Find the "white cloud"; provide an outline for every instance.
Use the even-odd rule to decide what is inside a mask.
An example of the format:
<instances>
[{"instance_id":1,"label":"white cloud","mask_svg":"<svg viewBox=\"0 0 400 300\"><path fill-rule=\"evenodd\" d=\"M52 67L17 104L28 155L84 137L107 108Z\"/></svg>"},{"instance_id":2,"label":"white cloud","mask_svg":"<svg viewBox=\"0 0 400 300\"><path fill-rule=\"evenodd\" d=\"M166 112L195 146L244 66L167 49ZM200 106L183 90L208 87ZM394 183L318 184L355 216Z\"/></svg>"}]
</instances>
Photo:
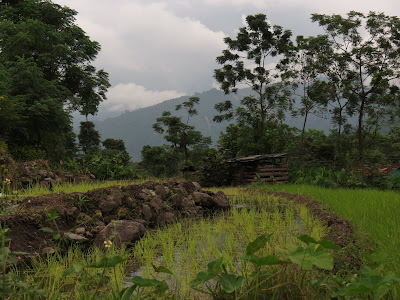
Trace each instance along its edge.
<instances>
[{"instance_id":1,"label":"white cloud","mask_svg":"<svg viewBox=\"0 0 400 300\"><path fill-rule=\"evenodd\" d=\"M95 0L78 1L74 0L58 0L57 2L73 7L79 11L77 18L78 23L90 36L101 44L102 49L95 64L110 73L112 83L126 83L133 82L142 85L151 90L178 90L190 93L207 89L211 87L213 70L216 64L215 57L219 55L224 47L223 39L226 35L221 31L216 32L208 28L199 21L192 18L178 16L171 12L167 2L159 3L141 3L137 1L117 0L113 1Z\"/></svg>"},{"instance_id":2,"label":"white cloud","mask_svg":"<svg viewBox=\"0 0 400 300\"><path fill-rule=\"evenodd\" d=\"M350 1L346 0L326 1L306 0L203 0L204 3L211 6L243 7L250 7L258 9L269 9L269 10L277 8L282 9L286 7L295 7L308 8L306 9L318 13L324 13L328 14L337 13L343 14L353 10L367 13L370 11L384 12L389 15L398 15L400 12L400 2L395 0L383 0L379 1L373 0L354 0Z\"/></svg>"},{"instance_id":3,"label":"white cloud","mask_svg":"<svg viewBox=\"0 0 400 300\"><path fill-rule=\"evenodd\" d=\"M237 6L252 6L259 9L264 9L270 6L271 1L255 0L203 0L203 2L209 5L216 6L228 5Z\"/></svg>"},{"instance_id":4,"label":"white cloud","mask_svg":"<svg viewBox=\"0 0 400 300\"><path fill-rule=\"evenodd\" d=\"M157 104L166 100L180 97L185 95L185 93L173 90L156 91L147 89L143 86L132 83L126 84L118 84L108 90L107 96L108 100L101 105L106 108L110 111L119 111L132 110Z\"/></svg>"}]
</instances>

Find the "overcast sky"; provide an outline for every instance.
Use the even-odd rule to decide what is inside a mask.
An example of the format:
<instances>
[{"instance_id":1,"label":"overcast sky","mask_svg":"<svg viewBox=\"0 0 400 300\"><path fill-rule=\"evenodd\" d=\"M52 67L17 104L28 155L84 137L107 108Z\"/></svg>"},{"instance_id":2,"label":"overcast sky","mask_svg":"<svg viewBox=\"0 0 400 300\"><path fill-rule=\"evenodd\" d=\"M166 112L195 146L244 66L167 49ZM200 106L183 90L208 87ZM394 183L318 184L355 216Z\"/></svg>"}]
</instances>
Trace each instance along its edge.
<instances>
[{"instance_id":1,"label":"overcast sky","mask_svg":"<svg viewBox=\"0 0 400 300\"><path fill-rule=\"evenodd\" d=\"M73 8L78 12L77 23L92 39L98 41L102 48L95 63L96 67L105 69L109 73L112 86L107 94L108 100L102 104L102 109L117 111L131 110L156 104L165 100L208 90L217 86L212 76L217 65L215 59L225 47L222 39L226 36L235 37L238 29L243 26L244 17L250 14L265 13L270 22L291 30L294 35L315 35L322 32L318 26L310 21L310 13L345 14L352 10L368 13L370 11L382 12L391 16L400 16L400 0L271 0L181 0L160 1L150 0L53 0L53 2Z\"/></svg>"}]
</instances>

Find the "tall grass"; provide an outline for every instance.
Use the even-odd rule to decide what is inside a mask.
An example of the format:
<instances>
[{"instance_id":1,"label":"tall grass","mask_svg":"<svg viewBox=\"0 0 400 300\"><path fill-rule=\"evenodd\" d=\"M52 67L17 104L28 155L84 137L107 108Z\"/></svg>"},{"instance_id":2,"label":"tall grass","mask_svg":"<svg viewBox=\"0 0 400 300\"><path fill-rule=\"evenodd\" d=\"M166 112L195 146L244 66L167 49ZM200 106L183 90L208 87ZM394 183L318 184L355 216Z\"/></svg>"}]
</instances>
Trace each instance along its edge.
<instances>
[{"instance_id":1,"label":"tall grass","mask_svg":"<svg viewBox=\"0 0 400 300\"><path fill-rule=\"evenodd\" d=\"M305 185L257 185L257 189L273 191L285 191L285 192L302 194L323 203L340 217L348 220L355 226L356 232L359 236L363 236L367 235L371 244L375 249L380 248L388 255L388 266L396 270L400 270L400 257L399 253L400 245L400 193L393 191L387 191L364 189L331 189Z\"/></svg>"}]
</instances>

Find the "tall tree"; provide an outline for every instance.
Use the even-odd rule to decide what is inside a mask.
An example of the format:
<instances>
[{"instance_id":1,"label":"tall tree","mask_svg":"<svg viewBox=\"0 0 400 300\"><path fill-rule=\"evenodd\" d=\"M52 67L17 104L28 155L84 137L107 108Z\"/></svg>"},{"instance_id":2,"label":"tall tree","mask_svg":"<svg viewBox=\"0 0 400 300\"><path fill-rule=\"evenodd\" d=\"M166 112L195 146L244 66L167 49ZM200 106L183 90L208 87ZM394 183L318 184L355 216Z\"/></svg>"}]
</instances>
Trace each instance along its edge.
<instances>
[{"instance_id":1,"label":"tall tree","mask_svg":"<svg viewBox=\"0 0 400 300\"><path fill-rule=\"evenodd\" d=\"M197 97L190 97L188 102L187 100L181 104L176 106L176 110L185 109L187 114L186 119L183 123L182 117L172 116L170 111L164 111L161 117L157 118L156 123L152 124L155 131L161 134L166 133L164 137L166 141L170 142L174 148L179 148L184 154L185 160L185 164L188 165L190 153L190 147L200 144L211 144L211 139L203 137L199 131L194 130L195 126L189 125L190 118L198 113L193 105L198 104L200 99Z\"/></svg>"},{"instance_id":2,"label":"tall tree","mask_svg":"<svg viewBox=\"0 0 400 300\"><path fill-rule=\"evenodd\" d=\"M99 150L100 142L100 136L99 132L95 129L95 126L93 122L87 121L85 122L81 122L80 125L80 133L78 134L79 144L81 148L81 149L86 155L90 152L96 152Z\"/></svg>"},{"instance_id":3,"label":"tall tree","mask_svg":"<svg viewBox=\"0 0 400 300\"><path fill-rule=\"evenodd\" d=\"M302 36L296 36L296 44L289 48L285 53L285 59L283 59L277 67L285 73L281 77L286 81L290 83L294 91L293 93L300 98L300 107L293 108L293 116L301 115L303 118L303 122L301 138L300 153L303 147L305 131L306 126L309 115L312 114L318 117L323 117L328 102L330 98L326 92L326 85L324 81L321 81L321 75L324 71L327 60L320 54L330 50L330 42L326 36L310 37L306 38Z\"/></svg>"},{"instance_id":4,"label":"tall tree","mask_svg":"<svg viewBox=\"0 0 400 300\"><path fill-rule=\"evenodd\" d=\"M92 62L96 57L100 49L100 45L88 37L82 29L75 24L76 11L59 5L47 0L2 0L0 4L0 64L6 68L10 77L11 85L10 93L4 97L14 107L19 107L14 116L20 120L19 127L9 131L1 131L0 136L7 138L7 142L15 146L34 145L48 151L54 150L57 145L61 148L67 144L72 131L70 114L71 110L78 110L85 116L96 113L100 102L105 99L105 93L109 85L107 73L92 66ZM1 114L0 124L3 121Z\"/></svg>"},{"instance_id":5,"label":"tall tree","mask_svg":"<svg viewBox=\"0 0 400 300\"><path fill-rule=\"evenodd\" d=\"M282 111L290 105L290 93L286 86L282 84L271 84L277 76L273 71L269 69L268 60L284 52L290 43L291 32L287 30L284 31L279 25L271 26L268 22L264 14L259 14L255 15L250 15L246 17L247 26L240 28L235 40L227 36L224 41L228 48L223 51L222 55L217 57L216 61L223 66L219 69L214 70L214 76L222 89L227 94L231 92L236 93L240 83L249 86L257 96L250 95L241 100L241 107L234 108L230 100L217 104L215 107L220 114L213 119L218 122L236 117L240 123L245 124L253 129L253 138L254 142L258 141L265 135L265 131L268 122L275 121L283 116Z\"/></svg>"},{"instance_id":6,"label":"tall tree","mask_svg":"<svg viewBox=\"0 0 400 300\"><path fill-rule=\"evenodd\" d=\"M364 158L364 141L367 133L366 126L366 119L372 115L376 121L376 113L387 113L387 108L395 104L399 93L399 88L396 80L400 78L400 21L398 17L387 16L382 13L371 12L367 15L353 11L344 16L335 15L312 14L312 21L318 23L325 31L332 44L332 53L326 53L333 66L340 66L341 72L331 81L338 80L342 86L341 97L347 98L350 103L346 108L358 116L357 138L358 142L358 160L362 165Z\"/></svg>"}]
</instances>

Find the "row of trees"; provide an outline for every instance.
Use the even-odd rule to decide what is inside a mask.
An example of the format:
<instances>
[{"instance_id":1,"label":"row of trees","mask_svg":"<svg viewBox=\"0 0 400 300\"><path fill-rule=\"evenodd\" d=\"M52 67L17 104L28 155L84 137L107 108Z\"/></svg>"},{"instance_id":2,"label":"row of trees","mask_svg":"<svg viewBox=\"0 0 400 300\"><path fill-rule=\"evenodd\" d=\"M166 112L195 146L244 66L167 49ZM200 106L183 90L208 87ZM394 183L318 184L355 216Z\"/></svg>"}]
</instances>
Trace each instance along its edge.
<instances>
[{"instance_id":1,"label":"row of trees","mask_svg":"<svg viewBox=\"0 0 400 300\"><path fill-rule=\"evenodd\" d=\"M391 120L398 120L399 109L400 39L400 22L398 18L372 12L367 15L351 11L347 16L312 14L312 21L318 23L325 33L317 36L292 38L292 33L276 25L271 25L264 14L251 15L246 18L246 26L242 27L235 38L225 37L226 48L216 60L220 66L213 74L224 93L235 93L239 87L251 87L252 93L240 100L240 105L236 107L229 100L216 105L215 122L232 121L221 136L215 152L222 159L243 155L280 152L284 151L306 159L313 156L324 157L339 166L369 162L378 152L387 156L395 151L398 135L395 127L387 136L380 135L381 126ZM105 93L109 87L108 74L103 70L97 70L92 64L100 49L100 45L91 39L75 23L76 11L44 0L2 0L0 6L0 140L5 141L15 158L22 160L38 158L46 158L54 162L78 161L84 166L93 168L95 158L102 162L119 157L117 165L126 166L129 159L122 141L103 141L103 148L100 147L100 138L87 116L96 114L100 103L106 99ZM183 167L205 165L211 141L190 125L190 120L197 112L194 106L201 100L193 97L175 108L186 112L186 118L175 117L171 112L165 112L155 121L154 130L164 135L168 145L154 147L146 146L142 152L142 165L154 175L174 175ZM305 131L309 114L321 116L328 115L332 118L333 130L325 140L313 131ZM284 123L288 110L303 117L303 126L300 132ZM71 115L75 110L86 117L86 122L82 122L80 134L76 137L72 130ZM349 118L358 119L355 126L349 125ZM391 144L383 149L379 144ZM109 154L117 148L119 153Z\"/></svg>"},{"instance_id":2,"label":"row of trees","mask_svg":"<svg viewBox=\"0 0 400 300\"><path fill-rule=\"evenodd\" d=\"M365 138L373 131L377 131L384 121L397 116L399 112L399 93L398 80L400 76L400 20L396 17L390 17L372 12L367 15L351 11L347 16L312 14L312 21L318 23L324 30L326 34L312 37L297 36L296 41L291 42L291 32L278 26L271 26L263 14L246 17L247 26L240 29L236 39L224 38L228 47L216 61L223 66L213 74L225 93L236 92L239 84L246 84L258 95L242 98L240 107L233 108L232 103L228 101L218 104L216 108L221 114L215 117L215 122L236 117L238 124L247 127L252 134L253 142L261 148L254 147L254 151L260 153L270 150L262 141L283 117L283 111L291 108L294 103L293 93L298 94L301 106L295 112L305 118L302 130L301 149L304 145L304 138L307 119L310 113L321 115L326 111L330 111L337 138L336 157L340 160L343 156L342 134L349 117L357 116L357 130L356 128L358 162L362 164L365 158ZM268 69L270 57L279 57L279 62L274 70Z\"/></svg>"},{"instance_id":3,"label":"row of trees","mask_svg":"<svg viewBox=\"0 0 400 300\"><path fill-rule=\"evenodd\" d=\"M263 14L251 15L246 18L247 25L239 29L236 38L225 37L224 41L227 47L215 60L222 66L214 71L214 77L226 94L235 93L242 87L251 87L252 93L240 100L240 105L235 107L231 101L219 102L215 107L217 114L214 118L215 122L233 121L221 135L218 144L218 153L224 159L236 156L280 152L284 151L307 160L318 158L340 167L368 163L381 162L391 156L394 160L398 142L398 128L394 127L386 137L380 134L381 127L398 119L399 112L400 44L400 19L371 11L368 15L352 11L345 17L338 15L313 14L311 19L322 27L325 34L310 37L298 36L292 42L292 32L276 25L272 26ZM202 137L179 118L171 116L171 112L164 112L153 128L160 133L165 132L161 125L167 127L165 139L172 144L172 149L184 149L185 164L188 164L188 147L201 141ZM309 114L330 117L333 127L329 136L317 131L305 131ZM287 111L291 111L293 116L303 116L303 125L300 131L283 123ZM193 106L199 99L184 104L189 116L194 113ZM144 162L149 160L148 152L156 148L147 146L142 151ZM348 122L350 118L358 120L354 127ZM278 63L271 69L273 59ZM392 142L392 147L381 147Z\"/></svg>"}]
</instances>

